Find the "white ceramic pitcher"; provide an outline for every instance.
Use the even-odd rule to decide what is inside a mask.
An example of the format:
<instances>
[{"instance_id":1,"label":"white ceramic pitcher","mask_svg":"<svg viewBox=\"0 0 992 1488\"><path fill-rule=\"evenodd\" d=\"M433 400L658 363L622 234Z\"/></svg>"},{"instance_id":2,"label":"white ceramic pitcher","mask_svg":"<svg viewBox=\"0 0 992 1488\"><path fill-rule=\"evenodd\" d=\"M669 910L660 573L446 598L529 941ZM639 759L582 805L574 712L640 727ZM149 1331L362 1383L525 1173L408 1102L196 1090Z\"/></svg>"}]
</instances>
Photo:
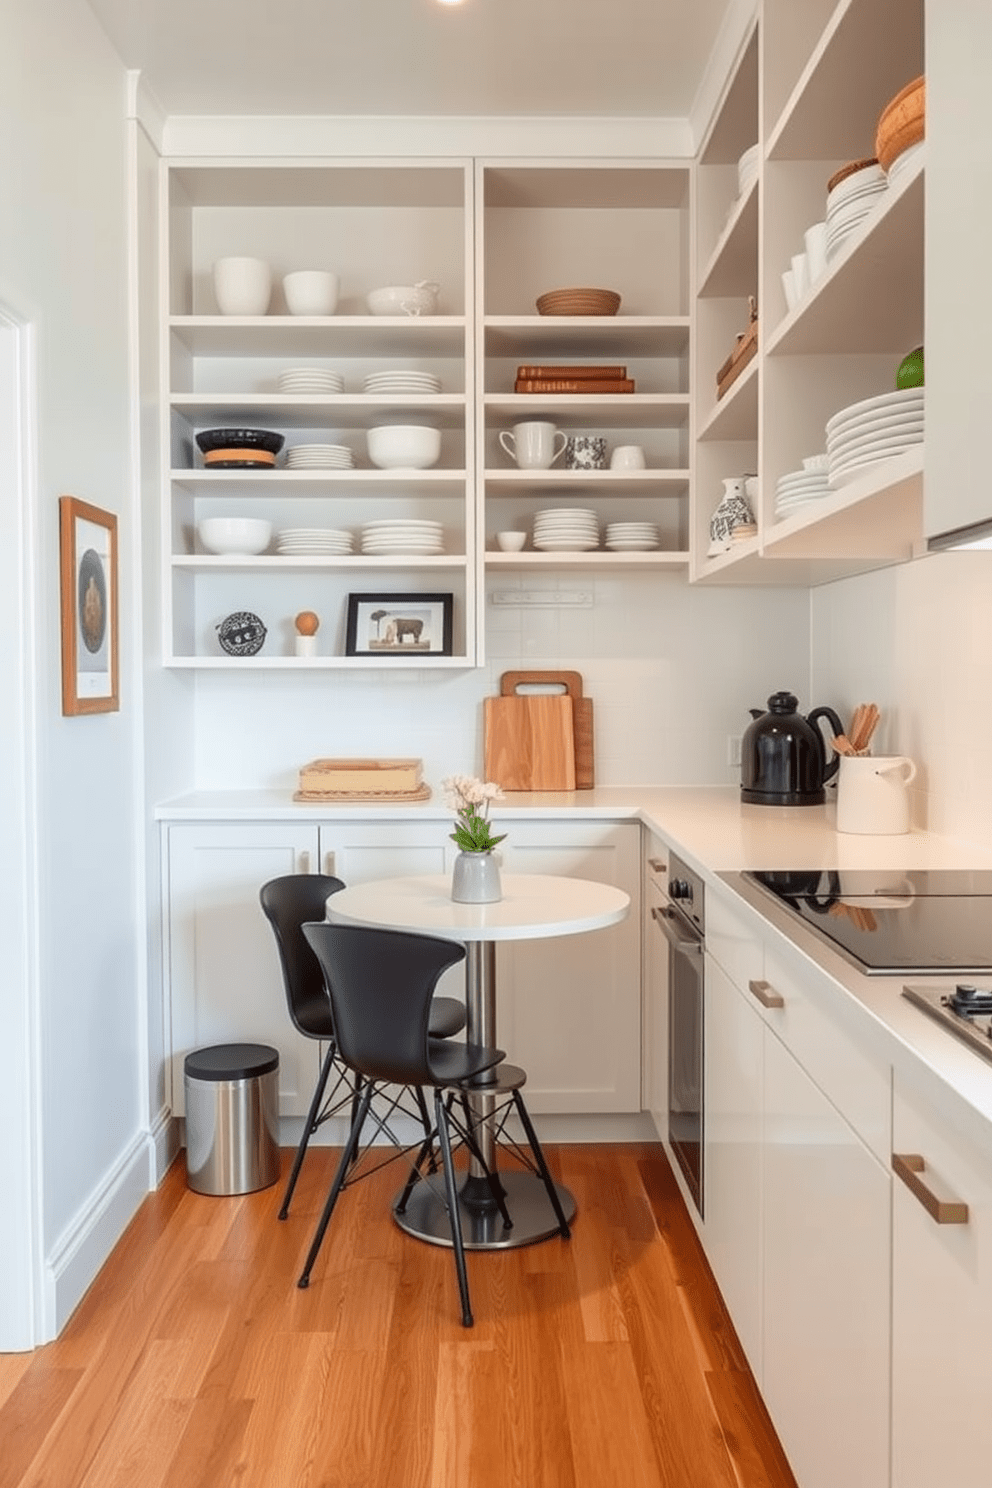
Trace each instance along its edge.
<instances>
[{"instance_id":1,"label":"white ceramic pitcher","mask_svg":"<svg viewBox=\"0 0 992 1488\"><path fill-rule=\"evenodd\" d=\"M890 835L908 833L910 824L909 784L916 776L916 766L910 758L899 756L841 756L837 792L837 831L846 833Z\"/></svg>"}]
</instances>

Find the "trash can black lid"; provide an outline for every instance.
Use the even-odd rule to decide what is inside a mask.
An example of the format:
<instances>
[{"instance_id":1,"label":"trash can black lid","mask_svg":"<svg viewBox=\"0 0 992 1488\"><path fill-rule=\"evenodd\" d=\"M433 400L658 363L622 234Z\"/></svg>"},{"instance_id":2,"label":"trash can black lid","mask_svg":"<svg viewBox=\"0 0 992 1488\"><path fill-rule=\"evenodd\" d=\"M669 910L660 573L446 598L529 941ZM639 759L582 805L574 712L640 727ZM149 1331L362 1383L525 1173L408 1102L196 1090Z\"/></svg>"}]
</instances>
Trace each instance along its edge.
<instances>
[{"instance_id":1,"label":"trash can black lid","mask_svg":"<svg viewBox=\"0 0 992 1488\"><path fill-rule=\"evenodd\" d=\"M219 1081L245 1079L265 1074L277 1069L279 1065L279 1055L277 1050L271 1046L247 1043L237 1043L212 1046L196 1050L187 1055L184 1062L184 1073L192 1078L207 1081Z\"/></svg>"}]
</instances>

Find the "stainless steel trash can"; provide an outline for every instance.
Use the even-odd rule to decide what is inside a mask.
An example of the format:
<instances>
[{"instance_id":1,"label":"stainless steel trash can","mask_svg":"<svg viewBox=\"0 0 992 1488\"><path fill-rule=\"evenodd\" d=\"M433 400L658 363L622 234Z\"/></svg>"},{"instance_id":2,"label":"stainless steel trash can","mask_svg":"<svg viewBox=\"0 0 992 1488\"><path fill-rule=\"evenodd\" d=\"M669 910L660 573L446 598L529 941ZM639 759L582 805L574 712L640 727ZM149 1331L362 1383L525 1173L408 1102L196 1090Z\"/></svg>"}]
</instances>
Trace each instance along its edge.
<instances>
[{"instance_id":1,"label":"stainless steel trash can","mask_svg":"<svg viewBox=\"0 0 992 1488\"><path fill-rule=\"evenodd\" d=\"M271 1185L278 1180L280 1165L278 1134L278 1051L270 1046L244 1043L211 1046L191 1052L184 1061L187 1181L190 1188L199 1193L216 1196L248 1193Z\"/></svg>"}]
</instances>

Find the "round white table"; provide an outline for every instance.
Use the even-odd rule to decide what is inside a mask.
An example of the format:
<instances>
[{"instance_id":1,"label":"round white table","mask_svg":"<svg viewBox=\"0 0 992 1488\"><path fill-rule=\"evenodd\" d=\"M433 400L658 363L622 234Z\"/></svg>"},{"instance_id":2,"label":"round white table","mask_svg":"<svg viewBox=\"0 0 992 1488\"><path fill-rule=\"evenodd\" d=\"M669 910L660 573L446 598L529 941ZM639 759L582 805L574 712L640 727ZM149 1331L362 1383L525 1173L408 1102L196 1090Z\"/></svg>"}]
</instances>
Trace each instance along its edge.
<instances>
[{"instance_id":1,"label":"round white table","mask_svg":"<svg viewBox=\"0 0 992 1488\"><path fill-rule=\"evenodd\" d=\"M599 930L624 920L630 908L629 895L612 885L569 877L503 874L500 902L474 905L453 902L450 875L410 876L364 883L338 891L327 899L327 918L331 921L435 935L461 942L466 946L466 1038L470 1042L496 1047L496 942L563 936ZM558 1225L541 1178L531 1172L501 1172L500 1179L514 1226L505 1231L481 1165L473 1157L458 1196L465 1247L475 1249L515 1248L558 1234ZM403 1230L431 1243L451 1244L450 1226L442 1200L426 1182L416 1188L404 1213L394 1215ZM492 1118L498 1099L481 1085L468 1097L478 1126L477 1134L483 1157L491 1170L496 1164ZM556 1185L569 1222L575 1214L575 1198L562 1185ZM499 1087L499 1067L485 1081Z\"/></svg>"}]
</instances>

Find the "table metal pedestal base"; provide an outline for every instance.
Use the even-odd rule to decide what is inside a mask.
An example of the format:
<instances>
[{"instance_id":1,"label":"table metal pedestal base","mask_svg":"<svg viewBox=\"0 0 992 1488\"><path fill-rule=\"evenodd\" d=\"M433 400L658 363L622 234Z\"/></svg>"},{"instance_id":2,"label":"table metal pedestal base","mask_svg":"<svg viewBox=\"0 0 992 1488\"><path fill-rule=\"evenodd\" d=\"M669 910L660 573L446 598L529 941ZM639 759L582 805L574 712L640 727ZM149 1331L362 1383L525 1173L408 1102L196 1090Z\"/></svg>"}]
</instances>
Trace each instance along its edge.
<instances>
[{"instance_id":1,"label":"table metal pedestal base","mask_svg":"<svg viewBox=\"0 0 992 1488\"><path fill-rule=\"evenodd\" d=\"M513 1225L508 1231L492 1199L485 1179L468 1176L459 1184L459 1209L465 1250L491 1250L517 1248L549 1238L560 1232L544 1183L539 1176L523 1171L499 1171ZM452 1243L450 1223L442 1194L432 1186L441 1182L439 1176L430 1183L423 1181L418 1184L410 1198L404 1213L393 1212L396 1224L407 1233L428 1243L450 1247ZM577 1204L570 1191L560 1184L555 1184L568 1223L574 1219Z\"/></svg>"}]
</instances>

